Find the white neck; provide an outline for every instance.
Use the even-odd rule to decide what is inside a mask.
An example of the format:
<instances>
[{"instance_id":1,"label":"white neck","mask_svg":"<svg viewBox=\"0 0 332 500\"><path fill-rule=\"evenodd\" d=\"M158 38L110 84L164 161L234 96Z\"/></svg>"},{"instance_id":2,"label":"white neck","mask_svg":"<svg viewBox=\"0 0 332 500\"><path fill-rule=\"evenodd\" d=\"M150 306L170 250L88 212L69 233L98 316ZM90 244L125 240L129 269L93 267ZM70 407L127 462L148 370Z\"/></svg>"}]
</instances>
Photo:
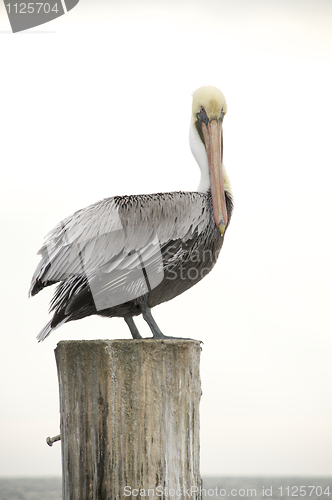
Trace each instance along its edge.
<instances>
[{"instance_id":1,"label":"white neck","mask_svg":"<svg viewBox=\"0 0 332 500\"><path fill-rule=\"evenodd\" d=\"M210 188L210 177L209 172L207 155L205 147L201 139L200 138L194 123L193 119L191 119L190 127L189 132L189 141L191 150L194 157L200 168L201 172L201 177L199 185L196 191L206 193Z\"/></svg>"}]
</instances>

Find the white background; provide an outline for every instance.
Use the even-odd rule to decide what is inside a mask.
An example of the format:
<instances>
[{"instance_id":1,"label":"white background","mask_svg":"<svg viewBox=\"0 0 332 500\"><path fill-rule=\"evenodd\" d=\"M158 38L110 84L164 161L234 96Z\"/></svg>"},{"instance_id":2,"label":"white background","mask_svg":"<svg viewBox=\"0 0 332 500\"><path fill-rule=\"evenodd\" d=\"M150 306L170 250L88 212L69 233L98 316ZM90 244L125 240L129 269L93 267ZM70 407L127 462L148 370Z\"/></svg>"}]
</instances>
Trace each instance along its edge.
<instances>
[{"instance_id":1,"label":"white background","mask_svg":"<svg viewBox=\"0 0 332 500\"><path fill-rule=\"evenodd\" d=\"M0 3L1 99L0 117L1 205L1 226L0 475L61 475L60 443L49 449L44 439L59 432L58 388L54 350L59 339L130 338L130 332L122 319L89 318L63 326L40 345L34 338L48 320L47 308L53 289L47 289L32 299L26 299L30 280L39 259L36 254L47 231L72 212L102 198L114 195L196 189L200 172L189 150L188 137L192 93L199 85L212 84L224 91L229 108L224 123L224 161L233 186L235 205L234 214L218 264L208 277L182 296L153 310L156 320L165 334L204 340L201 369L203 392L201 404L201 473L205 475L330 475L332 466L331 333L331 214L332 155L331 151L332 87L332 2L320 0L256 0L108 2L81 0L77 7L59 19L26 32L12 34L4 7ZM148 337L149 331L141 318L138 326Z\"/></svg>"}]
</instances>

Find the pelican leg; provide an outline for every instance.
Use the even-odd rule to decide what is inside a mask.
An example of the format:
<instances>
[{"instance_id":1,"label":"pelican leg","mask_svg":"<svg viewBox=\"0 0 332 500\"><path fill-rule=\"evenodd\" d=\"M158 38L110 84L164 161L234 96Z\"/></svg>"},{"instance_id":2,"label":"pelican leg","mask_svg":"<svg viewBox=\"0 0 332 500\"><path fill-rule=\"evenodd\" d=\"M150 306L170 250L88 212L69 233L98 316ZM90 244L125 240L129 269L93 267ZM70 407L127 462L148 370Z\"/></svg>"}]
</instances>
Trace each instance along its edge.
<instances>
[{"instance_id":1,"label":"pelican leg","mask_svg":"<svg viewBox=\"0 0 332 500\"><path fill-rule=\"evenodd\" d=\"M151 313L151 309L148 307L146 303L145 303L140 304L140 305L142 312L143 317L144 319L148 324L152 332L153 336L153 338L158 339L162 339L169 338L163 334L156 323Z\"/></svg>"},{"instance_id":2,"label":"pelican leg","mask_svg":"<svg viewBox=\"0 0 332 500\"><path fill-rule=\"evenodd\" d=\"M154 340L155 339L172 339L189 340L193 340L188 338L175 337L167 336L162 333L154 319L151 313L151 309L149 308L145 302L143 302L140 306L144 320L147 322L152 332Z\"/></svg>"},{"instance_id":3,"label":"pelican leg","mask_svg":"<svg viewBox=\"0 0 332 500\"><path fill-rule=\"evenodd\" d=\"M124 317L124 319L128 326L131 332L133 339L142 339L142 337L139 332L136 326L132 317Z\"/></svg>"}]
</instances>

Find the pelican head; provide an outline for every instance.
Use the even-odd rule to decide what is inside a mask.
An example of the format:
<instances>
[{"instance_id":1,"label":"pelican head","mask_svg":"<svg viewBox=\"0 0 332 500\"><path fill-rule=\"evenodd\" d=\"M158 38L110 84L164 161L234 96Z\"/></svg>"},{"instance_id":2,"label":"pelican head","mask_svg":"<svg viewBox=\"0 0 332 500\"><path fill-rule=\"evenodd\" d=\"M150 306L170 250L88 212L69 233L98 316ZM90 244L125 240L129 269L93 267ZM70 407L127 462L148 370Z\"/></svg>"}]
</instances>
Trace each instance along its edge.
<instances>
[{"instance_id":1,"label":"pelican head","mask_svg":"<svg viewBox=\"0 0 332 500\"><path fill-rule=\"evenodd\" d=\"M192 112L192 119L190 129L190 146L193 154L201 170L201 180L198 190L205 192L211 189L211 193L213 205L214 221L223 235L227 224L227 213L225 197L225 189L224 184L229 183L222 163L223 147L222 127L223 119L227 111L227 106L225 98L221 91L215 87L211 86L206 86L198 89L193 93Z\"/></svg>"},{"instance_id":2,"label":"pelican head","mask_svg":"<svg viewBox=\"0 0 332 500\"><path fill-rule=\"evenodd\" d=\"M225 98L223 94L218 88L211 86L204 86L199 88L194 92L193 96L192 107L192 111L195 122L200 118L196 116L204 111L208 119L209 120L222 120L227 111L227 104Z\"/></svg>"}]
</instances>

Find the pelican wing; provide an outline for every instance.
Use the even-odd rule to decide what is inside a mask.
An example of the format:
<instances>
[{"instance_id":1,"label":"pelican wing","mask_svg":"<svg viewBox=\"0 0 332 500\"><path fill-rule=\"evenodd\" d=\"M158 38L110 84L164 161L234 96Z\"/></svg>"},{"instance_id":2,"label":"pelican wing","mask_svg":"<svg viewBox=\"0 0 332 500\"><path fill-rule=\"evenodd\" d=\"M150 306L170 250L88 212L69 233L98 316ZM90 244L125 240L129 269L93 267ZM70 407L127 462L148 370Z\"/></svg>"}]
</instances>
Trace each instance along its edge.
<instances>
[{"instance_id":1,"label":"pelican wing","mask_svg":"<svg viewBox=\"0 0 332 500\"><path fill-rule=\"evenodd\" d=\"M147 262L156 274L160 266L160 256L170 242L185 242L195 234L203 231L209 222L206 212L208 200L205 194L179 192L149 195L128 196L109 198L103 200L78 211L58 224L46 237L45 241L39 252L41 259L32 279L30 294L34 295L46 286L61 281L71 281L76 278L86 277L91 287L98 280L100 290L104 287L108 294L121 286L127 289L133 286L133 274ZM136 279L136 288L142 282L141 291L146 285L145 280ZM137 289L132 292L137 296Z\"/></svg>"}]
</instances>

